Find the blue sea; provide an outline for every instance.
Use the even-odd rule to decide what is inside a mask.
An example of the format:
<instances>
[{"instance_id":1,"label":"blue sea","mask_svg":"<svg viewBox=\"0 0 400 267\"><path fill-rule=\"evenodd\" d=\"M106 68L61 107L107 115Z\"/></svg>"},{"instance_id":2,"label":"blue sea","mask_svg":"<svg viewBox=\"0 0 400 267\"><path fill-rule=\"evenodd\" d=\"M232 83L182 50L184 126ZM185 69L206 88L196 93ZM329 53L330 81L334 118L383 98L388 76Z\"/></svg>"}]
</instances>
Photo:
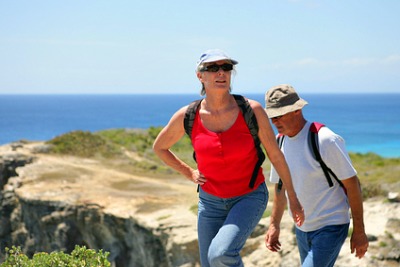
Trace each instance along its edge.
<instances>
[{"instance_id":1,"label":"blue sea","mask_svg":"<svg viewBox=\"0 0 400 267\"><path fill-rule=\"evenodd\" d=\"M152 95L0 95L0 145L20 140L42 141L49 140L64 133L75 130L96 131L115 128L141 128L145 129L151 126L164 126L175 111L194 100L200 98L198 95ZM384 157L400 157L400 94L305 94L301 96L310 103L303 110L308 120L322 122L339 134L345 139L348 151L362 153L373 152ZM264 94L248 94L244 96L258 101L264 106Z\"/></svg>"}]
</instances>

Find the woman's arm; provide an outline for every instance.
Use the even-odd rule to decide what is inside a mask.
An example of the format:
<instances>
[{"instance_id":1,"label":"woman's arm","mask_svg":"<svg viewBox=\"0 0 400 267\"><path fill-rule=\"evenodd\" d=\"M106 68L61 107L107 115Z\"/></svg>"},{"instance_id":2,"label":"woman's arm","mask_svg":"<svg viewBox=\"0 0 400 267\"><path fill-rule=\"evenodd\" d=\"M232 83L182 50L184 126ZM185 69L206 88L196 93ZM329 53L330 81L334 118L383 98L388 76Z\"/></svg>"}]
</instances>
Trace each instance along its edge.
<instances>
[{"instance_id":1,"label":"woman's arm","mask_svg":"<svg viewBox=\"0 0 400 267\"><path fill-rule=\"evenodd\" d=\"M185 133L183 121L187 106L185 106L176 112L171 118L169 122L162 130L159 134L154 142L153 146L153 150L161 160L169 166L176 170L195 183L202 185L206 181L203 175L202 175L196 170L192 168L180 159L172 152L171 152L170 148L182 138Z\"/></svg>"},{"instance_id":2,"label":"woman's arm","mask_svg":"<svg viewBox=\"0 0 400 267\"><path fill-rule=\"evenodd\" d=\"M278 189L278 185L275 183L275 190L274 194L272 210L270 218L270 225L266 233L265 238L265 244L267 248L273 252L278 252L281 248L281 244L279 240L280 232L280 225L284 212L286 205L285 186L283 185L281 189Z\"/></svg>"},{"instance_id":3,"label":"woman's arm","mask_svg":"<svg viewBox=\"0 0 400 267\"><path fill-rule=\"evenodd\" d=\"M304 211L302 207L297 198L293 185L289 169L285 159L276 141L275 135L273 131L268 117L263 107L258 102L253 100L249 100L251 106L256 116L259 128L259 138L265 149L268 157L271 162L276 170L279 176L282 180L286 188L291 211L292 211L292 216L298 226L302 225L304 221Z\"/></svg>"}]
</instances>

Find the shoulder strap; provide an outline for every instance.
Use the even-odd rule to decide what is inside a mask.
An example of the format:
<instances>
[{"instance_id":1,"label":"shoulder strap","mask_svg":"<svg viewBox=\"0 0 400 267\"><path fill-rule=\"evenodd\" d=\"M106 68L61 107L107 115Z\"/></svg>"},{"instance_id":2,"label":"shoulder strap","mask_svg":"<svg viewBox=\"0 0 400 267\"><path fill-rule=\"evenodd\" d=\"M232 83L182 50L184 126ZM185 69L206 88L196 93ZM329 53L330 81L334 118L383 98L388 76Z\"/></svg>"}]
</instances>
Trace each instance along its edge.
<instances>
[{"instance_id":1,"label":"shoulder strap","mask_svg":"<svg viewBox=\"0 0 400 267\"><path fill-rule=\"evenodd\" d=\"M260 168L265 159L265 155L261 147L261 143L258 136L258 131L259 129L256 117L247 99L240 95L233 94L233 95L243 115L250 132L253 138L254 143L257 150L258 160L253 170L252 176L249 183L249 188L253 188Z\"/></svg>"},{"instance_id":2,"label":"shoulder strap","mask_svg":"<svg viewBox=\"0 0 400 267\"><path fill-rule=\"evenodd\" d=\"M279 148L282 148L283 141L285 136L282 134L278 134L276 138Z\"/></svg>"},{"instance_id":3,"label":"shoulder strap","mask_svg":"<svg viewBox=\"0 0 400 267\"><path fill-rule=\"evenodd\" d=\"M329 185L331 187L333 187L333 184L331 176L338 182L340 186L344 187L343 183L337 177L333 171L328 167L322 159L322 158L319 151L318 140L318 133L321 128L325 126L326 125L320 124L322 123L313 122L310 127L309 136L308 138L312 154L317 161L319 162L322 169Z\"/></svg>"},{"instance_id":4,"label":"shoulder strap","mask_svg":"<svg viewBox=\"0 0 400 267\"><path fill-rule=\"evenodd\" d=\"M318 133L321 128L325 126L324 124L317 122L312 122L310 126L310 131L316 133Z\"/></svg>"},{"instance_id":5,"label":"shoulder strap","mask_svg":"<svg viewBox=\"0 0 400 267\"><path fill-rule=\"evenodd\" d=\"M184 122L184 127L185 131L188 135L191 140L191 138L192 130L197 111L200 104L203 99L198 99L200 100L196 100L189 104L189 105L185 113Z\"/></svg>"},{"instance_id":6,"label":"shoulder strap","mask_svg":"<svg viewBox=\"0 0 400 267\"><path fill-rule=\"evenodd\" d=\"M283 142L285 136L282 134L278 134L276 139L279 147L281 150ZM278 185L278 189L277 187L278 192L280 192L282 188L283 184L282 180L279 177Z\"/></svg>"},{"instance_id":7,"label":"shoulder strap","mask_svg":"<svg viewBox=\"0 0 400 267\"><path fill-rule=\"evenodd\" d=\"M259 129L256 117L255 116L253 110L250 105L248 101L242 96L233 94L233 96L235 99L243 115L247 125L254 140L256 146L260 144L260 142L258 136L258 131Z\"/></svg>"}]
</instances>

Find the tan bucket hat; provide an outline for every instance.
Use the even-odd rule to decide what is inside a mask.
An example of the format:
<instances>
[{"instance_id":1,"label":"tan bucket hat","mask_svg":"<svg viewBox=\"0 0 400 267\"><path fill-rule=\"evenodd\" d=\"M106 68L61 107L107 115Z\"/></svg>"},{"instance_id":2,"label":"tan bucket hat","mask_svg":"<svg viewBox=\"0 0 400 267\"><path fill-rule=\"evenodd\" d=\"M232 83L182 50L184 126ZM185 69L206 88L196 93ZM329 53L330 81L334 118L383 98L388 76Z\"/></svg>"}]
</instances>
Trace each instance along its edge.
<instances>
[{"instance_id":1,"label":"tan bucket hat","mask_svg":"<svg viewBox=\"0 0 400 267\"><path fill-rule=\"evenodd\" d=\"M272 118L284 115L290 112L301 109L309 103L303 99L299 97L295 90L291 85L287 84L282 84L270 88L266 93L265 98L265 107L268 117Z\"/></svg>"}]
</instances>

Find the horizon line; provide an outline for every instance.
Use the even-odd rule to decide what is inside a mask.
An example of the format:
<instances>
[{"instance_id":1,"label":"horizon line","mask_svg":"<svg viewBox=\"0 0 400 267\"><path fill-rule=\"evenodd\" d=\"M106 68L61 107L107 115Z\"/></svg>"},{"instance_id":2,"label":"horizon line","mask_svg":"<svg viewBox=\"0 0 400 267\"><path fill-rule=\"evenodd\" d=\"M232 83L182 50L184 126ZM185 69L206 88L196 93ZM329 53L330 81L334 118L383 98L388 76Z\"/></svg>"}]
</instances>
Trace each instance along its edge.
<instances>
[{"instance_id":1,"label":"horizon line","mask_svg":"<svg viewBox=\"0 0 400 267\"><path fill-rule=\"evenodd\" d=\"M114 93L109 92L105 93L0 93L0 96L4 96L11 95L9 96L28 95L36 96L45 95L54 95L54 96L58 95L62 96L63 95L80 95L85 96L94 95L106 95L104 96L111 95L167 95L201 95L198 93L183 93L179 92L175 93L153 93L149 92L143 93ZM364 94L372 95L393 94L400 94L400 92L301 92L301 94L309 94L330 95L334 94L337 95ZM266 93L254 92L235 92L236 94L249 95L262 94Z\"/></svg>"}]
</instances>

